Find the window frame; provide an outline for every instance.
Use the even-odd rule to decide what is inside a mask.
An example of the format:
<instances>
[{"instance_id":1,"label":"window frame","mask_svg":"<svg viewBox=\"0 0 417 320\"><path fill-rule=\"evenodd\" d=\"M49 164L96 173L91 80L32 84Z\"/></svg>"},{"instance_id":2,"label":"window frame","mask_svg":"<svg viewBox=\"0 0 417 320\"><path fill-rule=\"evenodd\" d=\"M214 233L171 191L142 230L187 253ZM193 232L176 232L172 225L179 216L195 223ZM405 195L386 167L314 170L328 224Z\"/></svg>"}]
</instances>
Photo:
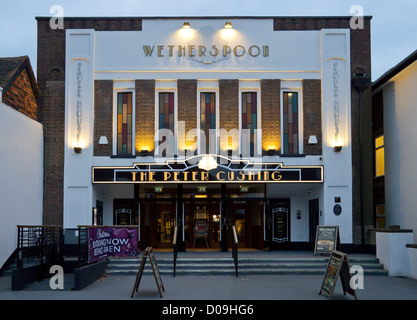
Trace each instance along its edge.
<instances>
[{"instance_id":1,"label":"window frame","mask_svg":"<svg viewBox=\"0 0 417 320\"><path fill-rule=\"evenodd\" d=\"M257 129L254 129L257 131L256 136L257 139L256 144L256 151L254 148L254 155L248 157L251 158L262 157L262 132L261 109L261 88L252 88L248 87L246 88L239 88L239 103L238 101L239 107L239 154L242 155L242 107L243 109L242 99L243 93L247 93L254 92L257 94Z\"/></svg>"},{"instance_id":2,"label":"window frame","mask_svg":"<svg viewBox=\"0 0 417 320\"><path fill-rule=\"evenodd\" d=\"M136 152L135 140L136 108L136 99L135 90L131 89L115 88L113 91L113 137L112 154L118 157L128 157L135 156ZM118 153L118 93L132 93L132 148L131 153L123 154Z\"/></svg>"},{"instance_id":3,"label":"window frame","mask_svg":"<svg viewBox=\"0 0 417 320\"><path fill-rule=\"evenodd\" d=\"M162 88L155 88L155 130L154 143L155 147L154 149L155 155L160 156L159 151L159 139L157 139L157 132L159 132L159 99L160 93L174 93L174 156L178 155L178 95L177 88L166 88L160 87Z\"/></svg>"},{"instance_id":4,"label":"window frame","mask_svg":"<svg viewBox=\"0 0 417 320\"><path fill-rule=\"evenodd\" d=\"M375 178L384 177L385 175L385 139L384 134L380 134L374 138L374 148L375 166L375 170L374 175L375 173ZM378 175L377 172L378 172L377 165L377 151L379 150L382 149L383 151L383 158L384 168L383 173L382 175ZM382 146L377 147L376 144L376 140L381 137L383 138L383 142Z\"/></svg>"},{"instance_id":5,"label":"window frame","mask_svg":"<svg viewBox=\"0 0 417 320\"><path fill-rule=\"evenodd\" d=\"M302 155L304 152L304 145L303 140L304 142L303 119L303 105L302 88L281 87L280 94L280 127L281 135L280 139L281 145L281 155ZM284 151L284 112L283 114L284 93L290 93L294 92L298 94L298 130L299 128L298 135L298 153L289 154L285 154Z\"/></svg>"},{"instance_id":6,"label":"window frame","mask_svg":"<svg viewBox=\"0 0 417 320\"><path fill-rule=\"evenodd\" d=\"M215 140L216 145L215 150L216 150L216 154L219 154L220 147L219 136L219 125L220 121L219 116L219 88L206 88L202 87L204 88L198 88L197 91L197 133L198 131L197 140L197 151L196 149L197 154L201 154L202 148L202 144L200 132L201 128L201 94L204 93L214 93L215 95L215 103L216 129L215 127L216 133L216 142ZM207 135L206 131L205 134Z\"/></svg>"}]
</instances>

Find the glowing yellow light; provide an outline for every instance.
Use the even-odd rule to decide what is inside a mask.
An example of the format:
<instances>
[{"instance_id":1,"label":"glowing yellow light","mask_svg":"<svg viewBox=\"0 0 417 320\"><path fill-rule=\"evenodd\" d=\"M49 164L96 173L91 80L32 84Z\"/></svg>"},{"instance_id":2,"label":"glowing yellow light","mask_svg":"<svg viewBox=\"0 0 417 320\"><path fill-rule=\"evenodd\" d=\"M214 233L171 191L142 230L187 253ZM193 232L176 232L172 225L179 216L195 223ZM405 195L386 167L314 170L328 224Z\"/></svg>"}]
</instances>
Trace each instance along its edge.
<instances>
[{"instance_id":1,"label":"glowing yellow light","mask_svg":"<svg viewBox=\"0 0 417 320\"><path fill-rule=\"evenodd\" d=\"M73 146L75 148L80 148L84 149L86 146L85 142L81 140L77 141L74 141Z\"/></svg>"},{"instance_id":2,"label":"glowing yellow light","mask_svg":"<svg viewBox=\"0 0 417 320\"><path fill-rule=\"evenodd\" d=\"M183 27L181 28L188 29L192 27L190 25L189 22L184 22Z\"/></svg>"},{"instance_id":3,"label":"glowing yellow light","mask_svg":"<svg viewBox=\"0 0 417 320\"><path fill-rule=\"evenodd\" d=\"M226 22L224 28L229 29L233 28L232 27L232 23L230 22Z\"/></svg>"}]
</instances>

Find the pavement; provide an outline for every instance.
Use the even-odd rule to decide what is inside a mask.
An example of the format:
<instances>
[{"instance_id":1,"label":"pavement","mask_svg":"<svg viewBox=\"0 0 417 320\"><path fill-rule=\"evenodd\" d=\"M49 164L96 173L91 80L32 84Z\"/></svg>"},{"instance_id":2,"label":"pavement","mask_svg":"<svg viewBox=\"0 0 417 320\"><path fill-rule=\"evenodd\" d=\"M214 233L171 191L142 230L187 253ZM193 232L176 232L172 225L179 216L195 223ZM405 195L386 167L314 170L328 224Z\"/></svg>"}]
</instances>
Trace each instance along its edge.
<instances>
[{"instance_id":1,"label":"pavement","mask_svg":"<svg viewBox=\"0 0 417 320\"><path fill-rule=\"evenodd\" d=\"M364 275L364 289L356 289L357 300L350 294L344 294L339 278L331 298L326 293L319 294L324 275L244 275L237 277L233 275L177 275L174 279L172 275L161 275L164 289L161 298L153 273L144 273L142 277L137 291L133 291L136 275L106 274L102 277L82 290L72 290L73 274L64 274L64 290L50 288L48 279L31 284L21 291L11 291L11 275L0 277L0 308L15 310L19 316L27 315L32 316L40 312L51 315L93 316L95 318L107 318L115 311L126 316L139 317L144 311L147 316L160 319L207 318L251 318L256 319L269 318L271 314L282 315L282 311L291 310L297 314L310 317L315 314L333 312L339 316L345 313L354 316L363 317L368 312L373 318L386 316L387 310L400 310L405 314L409 311L415 312L415 300L417 300L417 280L400 277ZM294 252L278 253L250 252L245 255L284 257L309 257L312 253ZM172 257L172 252L155 252L156 259L167 256ZM349 303L357 305L366 303L371 305L361 308L351 307ZM224 253L214 252L210 256L224 256ZM205 256L208 252L202 253L195 252L194 256ZM189 257L190 253L179 253L179 255ZM350 255L358 258L362 255Z\"/></svg>"},{"instance_id":2,"label":"pavement","mask_svg":"<svg viewBox=\"0 0 417 320\"><path fill-rule=\"evenodd\" d=\"M72 274L64 274L64 280L65 286L63 290L58 289L52 290L49 285L49 279L28 285L23 291L11 291L11 276L0 277L0 301L21 300L101 300L159 301L236 300L266 301L289 300L329 300L329 296L325 293L319 294L324 275L244 275L237 277L230 275L177 275L174 279L172 275L161 275L164 289L161 299L153 274L144 274L141 279L138 290L131 299L132 290L134 286L136 275L106 274L98 280L82 290L71 290ZM417 300L417 280L402 277L376 276L364 275L364 289L356 289L357 300ZM332 296L330 300L355 300L353 296L344 293L339 279ZM311 256L311 253L295 252L277 253L254 252L253 255L259 256ZM163 257L172 256L172 252L155 252L156 259ZM197 253L179 253L179 257L191 254L203 256L208 253ZM210 255L225 255L214 252ZM356 258L361 255L351 255Z\"/></svg>"}]
</instances>

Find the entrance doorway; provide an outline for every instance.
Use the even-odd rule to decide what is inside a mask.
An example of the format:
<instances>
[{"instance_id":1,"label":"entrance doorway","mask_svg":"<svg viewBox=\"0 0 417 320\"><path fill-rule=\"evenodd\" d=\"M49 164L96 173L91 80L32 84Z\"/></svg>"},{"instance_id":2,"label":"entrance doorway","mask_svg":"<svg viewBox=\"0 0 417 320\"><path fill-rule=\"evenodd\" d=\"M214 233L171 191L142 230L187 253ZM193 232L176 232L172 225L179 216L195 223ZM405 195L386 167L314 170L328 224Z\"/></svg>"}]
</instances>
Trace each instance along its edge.
<instances>
[{"instance_id":1,"label":"entrance doorway","mask_svg":"<svg viewBox=\"0 0 417 320\"><path fill-rule=\"evenodd\" d=\"M263 240L263 226L264 206L265 200L239 199L234 200L230 199L227 203L227 214L229 227L229 231L233 225L235 225L239 243L239 248L246 248L263 249L265 244ZM228 242L229 248L233 245L231 230Z\"/></svg>"},{"instance_id":2,"label":"entrance doorway","mask_svg":"<svg viewBox=\"0 0 417 320\"><path fill-rule=\"evenodd\" d=\"M156 248L172 248L172 244L176 217L176 201L170 201L152 200L150 201L142 201L139 203L140 217L140 228L141 232L140 239L140 245L142 249L144 249L149 246Z\"/></svg>"},{"instance_id":3,"label":"entrance doorway","mask_svg":"<svg viewBox=\"0 0 417 320\"><path fill-rule=\"evenodd\" d=\"M184 235L187 248L220 248L220 239L221 233L220 229L221 205L221 200L203 200L192 199L184 201Z\"/></svg>"}]
</instances>

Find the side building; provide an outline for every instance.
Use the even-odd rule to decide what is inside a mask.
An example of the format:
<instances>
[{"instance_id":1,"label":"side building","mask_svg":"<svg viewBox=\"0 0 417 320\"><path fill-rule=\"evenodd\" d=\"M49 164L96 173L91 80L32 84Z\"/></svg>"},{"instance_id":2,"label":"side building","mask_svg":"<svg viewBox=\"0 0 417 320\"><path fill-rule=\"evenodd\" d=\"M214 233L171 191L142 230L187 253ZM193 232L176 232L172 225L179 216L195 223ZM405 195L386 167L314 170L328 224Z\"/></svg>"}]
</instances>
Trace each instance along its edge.
<instances>
[{"instance_id":1,"label":"side building","mask_svg":"<svg viewBox=\"0 0 417 320\"><path fill-rule=\"evenodd\" d=\"M42 99L41 119L45 132L43 224L60 224L66 228L93 224L138 226L141 247L163 248L172 246L173 228L178 225L182 248L207 247L225 250L231 245L230 229L236 225L241 247L260 249L312 249L317 225L338 225L343 249L362 252L371 243L368 230L373 228L371 90L366 84L371 74L370 47L370 17L365 17L364 28L352 30L349 26L350 17L193 17L101 18L65 17L63 29L50 29L49 17L38 17L38 81Z\"/></svg>"},{"instance_id":2,"label":"side building","mask_svg":"<svg viewBox=\"0 0 417 320\"><path fill-rule=\"evenodd\" d=\"M417 154L417 145L412 142L417 133L415 123L417 119L417 110L416 106L417 96L416 88L417 84L417 51L416 50L402 61L389 70L373 83L372 88L373 130L374 152L374 207L376 227L382 229L393 226L397 228L414 230L414 242L416 242L417 220L417 215L414 208L415 192L417 185L415 177L415 161Z\"/></svg>"},{"instance_id":3,"label":"side building","mask_svg":"<svg viewBox=\"0 0 417 320\"><path fill-rule=\"evenodd\" d=\"M0 215L1 220L0 229L0 269L13 253L17 245L17 225L42 225L43 197L43 128L38 119L38 115L40 96L35 77L28 56L0 58L0 134L1 138L0 143Z\"/></svg>"}]
</instances>

